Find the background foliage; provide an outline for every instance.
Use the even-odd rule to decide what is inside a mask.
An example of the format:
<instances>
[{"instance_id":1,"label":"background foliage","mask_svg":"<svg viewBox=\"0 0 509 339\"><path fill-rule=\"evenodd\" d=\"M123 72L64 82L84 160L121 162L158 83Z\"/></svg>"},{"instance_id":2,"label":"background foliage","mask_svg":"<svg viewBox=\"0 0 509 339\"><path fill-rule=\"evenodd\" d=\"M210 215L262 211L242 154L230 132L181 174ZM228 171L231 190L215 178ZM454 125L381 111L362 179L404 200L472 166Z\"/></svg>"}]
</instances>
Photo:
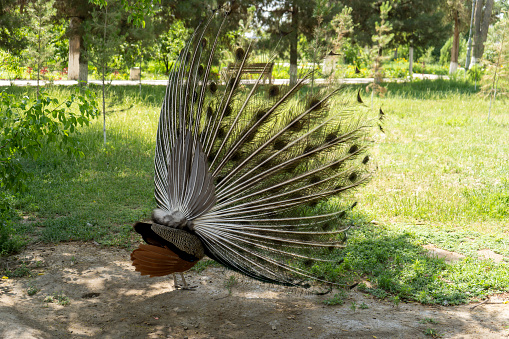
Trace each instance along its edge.
<instances>
[{"instance_id":1,"label":"background foliage","mask_svg":"<svg viewBox=\"0 0 509 339\"><path fill-rule=\"evenodd\" d=\"M179 49L184 43L190 31L206 17L210 11L222 5L224 1L182 1L174 0L129 2L124 0L113 1L95 0L54 0L36 12L47 21L44 37L48 40L44 45L45 54L32 48L43 62L44 73L41 78L51 80L65 79L67 70L68 38L72 32L85 36L85 28L100 25L100 18L91 14L107 9L110 14L119 17L117 28L120 39L111 45L114 54L109 66L108 79L127 79L130 67L141 66L146 73L145 78L164 78ZM375 33L376 22L380 22L380 11L381 1L361 0L346 0L332 3L321 0L302 1L258 0L238 0L231 9L231 19L222 27L229 38L220 40L220 49L232 49L248 36L257 38L256 53L261 56L269 54L277 41L280 45L279 62L287 63L293 52L299 63L320 60L333 48L344 58L343 63L363 67L373 64L367 52L373 45L372 37ZM431 59L425 64L434 64L440 57L440 64L446 65L450 59L451 14L459 10L461 21L460 55L464 55L468 31L469 4L450 0L412 1L390 0L391 10L388 14L387 23L393 27L394 39L381 51L385 56L394 59L408 58L408 45L415 47L415 60L419 60L431 50ZM0 7L1 40L0 44L1 58L0 79L38 78L34 70L37 58L34 53L23 53L32 42L35 28L30 10L33 0L24 5L12 0L5 0ZM101 34L96 32L84 43L83 54L92 53L97 47L95 41ZM91 62L88 63L90 78L98 78L100 70ZM503 6L497 3L492 16L493 23L499 20ZM72 29L68 24L71 18L78 18L82 26ZM345 27L339 28L345 21L336 19L346 13L350 19ZM290 48L290 42L297 33L295 53ZM252 22L249 30L239 30L239 25ZM321 48L319 53L314 52L318 34ZM338 41L338 29L345 30Z\"/></svg>"}]
</instances>

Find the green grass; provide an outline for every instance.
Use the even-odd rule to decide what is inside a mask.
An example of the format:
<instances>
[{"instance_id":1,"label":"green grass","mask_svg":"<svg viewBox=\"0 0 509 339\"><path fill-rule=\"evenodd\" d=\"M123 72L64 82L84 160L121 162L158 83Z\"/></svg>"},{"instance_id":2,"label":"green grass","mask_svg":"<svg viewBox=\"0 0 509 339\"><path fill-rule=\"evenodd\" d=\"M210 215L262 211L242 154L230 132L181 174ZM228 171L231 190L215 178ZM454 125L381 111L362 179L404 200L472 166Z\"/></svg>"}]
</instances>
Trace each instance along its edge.
<instances>
[{"instance_id":1,"label":"green grass","mask_svg":"<svg viewBox=\"0 0 509 339\"><path fill-rule=\"evenodd\" d=\"M28 191L20 195L14 206L23 213L36 221L26 226L22 226L22 230L34 235L42 241L51 242L78 240L94 240L104 244L129 246L132 235L131 228L135 221L148 218L155 203L153 196L153 151L157 120L164 87L146 87L140 99L138 88L119 88L111 87L110 104L107 115L107 132L108 144L105 148L102 141L102 119L95 120L91 127L82 131L81 146L86 154L85 158L70 158L50 148L35 162L27 162L26 165L34 176ZM52 88L53 95L62 95L68 90L64 88ZM20 94L26 89L12 88Z\"/></svg>"},{"instance_id":2,"label":"green grass","mask_svg":"<svg viewBox=\"0 0 509 339\"><path fill-rule=\"evenodd\" d=\"M448 305L463 303L473 298L482 298L491 293L509 290L509 271L507 262L497 263L489 261L480 260L475 253L476 244L469 246L454 246L453 238L459 237L452 229L449 233L449 239L442 239L440 231L436 234L430 227L419 227L415 225L403 225L369 226L365 225L357 227L350 235L348 245L343 253L344 261L337 270L336 274L340 275L357 274L370 282L374 287L364 285L359 288L380 298L386 298L390 294L397 296L403 300L416 300L423 303ZM453 264L447 264L442 260L426 256L422 244L433 243L439 247L464 253L467 257L463 260ZM496 244L496 240L483 242L490 248L494 248L488 245ZM468 251L462 251L461 247L467 247Z\"/></svg>"},{"instance_id":3,"label":"green grass","mask_svg":"<svg viewBox=\"0 0 509 339\"><path fill-rule=\"evenodd\" d=\"M200 273L204 270L209 267L220 267L222 266L215 261L211 259L203 259L196 263L197 264L190 269L194 271Z\"/></svg>"},{"instance_id":4,"label":"green grass","mask_svg":"<svg viewBox=\"0 0 509 339\"><path fill-rule=\"evenodd\" d=\"M490 229L507 234L509 230L509 140L507 133L509 118L507 114L507 103L497 102L495 109L495 118L487 125L487 102L471 94L461 87L455 91L431 91L405 90L403 84L401 89L394 90L390 86L388 98L375 101L374 106L382 106L387 113L386 135L381 137L376 149L379 172L374 181L359 192L360 205L375 219L390 222L407 222L424 221L436 227L461 228L486 232ZM444 81L434 83L444 85Z\"/></svg>"},{"instance_id":5,"label":"green grass","mask_svg":"<svg viewBox=\"0 0 509 339\"><path fill-rule=\"evenodd\" d=\"M416 81L402 84L389 84L387 96L374 99L373 112L381 106L386 114L385 134L375 135L374 157L378 170L372 182L358 189L354 197L359 202L350 218L355 227L350 231L346 249L340 254L345 261L336 267L314 265L317 274L346 284L363 279L370 283L359 285L361 289L377 297L401 300L416 300L424 303L457 304L509 289L509 261L495 262L478 258L477 250L490 249L509 258L509 140L507 130L509 126L509 104L498 100L492 108L491 121L487 123L488 103L476 94L471 83L459 81ZM82 130L81 143L86 157L74 159L49 148L37 161L24 163L33 175L28 191L15 197L14 208L30 222L14 224L16 235L31 241L55 242L76 240L85 241L94 240L102 244L130 247L141 239L131 229L135 221L148 219L155 202L153 195L153 159L157 121L164 92L164 86L144 86L140 96L138 87L123 87L111 86L109 90L107 121L108 145L104 147L102 141L102 118ZM426 256L423 247L426 243L465 255L465 259L453 264ZM64 96L70 89L53 87L48 90L50 95ZM7 89L20 96L27 91L33 94L35 89L10 87ZM345 89L353 98L359 86ZM363 94L364 100L369 106L369 94ZM332 206L342 202L331 201Z\"/></svg>"},{"instance_id":6,"label":"green grass","mask_svg":"<svg viewBox=\"0 0 509 339\"><path fill-rule=\"evenodd\" d=\"M378 172L373 181L356 192L358 202L357 217L366 221L350 235L344 265L373 282L375 286L370 292L376 295L380 289L403 298L427 303L458 304L493 293L509 290L509 191L509 140L507 130L509 119L507 102L496 102L494 119L488 125L487 120L488 103L473 93L471 85L461 82L449 87L447 81L421 81L407 84L390 84L388 96L374 101L374 107L382 106L387 116L385 126L386 134L377 136L375 150ZM422 248L426 243L465 255L465 260L452 264L426 257ZM478 258L477 250L490 249L506 257L505 261L498 263ZM367 226L370 220L376 220L379 226Z\"/></svg>"}]
</instances>

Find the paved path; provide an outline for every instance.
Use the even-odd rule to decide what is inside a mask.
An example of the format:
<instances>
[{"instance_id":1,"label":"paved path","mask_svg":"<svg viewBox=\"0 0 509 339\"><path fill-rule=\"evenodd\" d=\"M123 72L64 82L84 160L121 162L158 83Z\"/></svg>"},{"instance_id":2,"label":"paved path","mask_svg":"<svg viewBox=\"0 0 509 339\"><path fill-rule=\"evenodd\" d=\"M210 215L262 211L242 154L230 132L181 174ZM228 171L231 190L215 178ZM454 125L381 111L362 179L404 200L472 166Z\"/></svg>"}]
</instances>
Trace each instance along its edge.
<instances>
[{"instance_id":1,"label":"paved path","mask_svg":"<svg viewBox=\"0 0 509 339\"><path fill-rule=\"evenodd\" d=\"M13 85L18 86L36 86L37 82L36 80L0 80L0 87ZM367 84L373 82L373 78L347 78L340 80L340 83L347 84ZM127 86L130 85L139 85L139 81L123 80L113 80L106 83L113 85ZM413 77L417 79L449 79L449 76L441 76L429 74L414 74ZM167 85L168 80L141 80L142 85ZM77 80L55 80L52 84L67 86L79 84ZM272 83L279 85L288 83L289 79L275 79ZM384 82L403 82L409 80L404 78L397 79L384 79ZM101 84L101 80L89 80L89 83L96 84ZM325 82L325 79L315 79L315 82L319 84ZM254 83L255 80L243 80L244 83ZM44 85L51 82L47 81L40 81L40 85Z\"/></svg>"}]
</instances>

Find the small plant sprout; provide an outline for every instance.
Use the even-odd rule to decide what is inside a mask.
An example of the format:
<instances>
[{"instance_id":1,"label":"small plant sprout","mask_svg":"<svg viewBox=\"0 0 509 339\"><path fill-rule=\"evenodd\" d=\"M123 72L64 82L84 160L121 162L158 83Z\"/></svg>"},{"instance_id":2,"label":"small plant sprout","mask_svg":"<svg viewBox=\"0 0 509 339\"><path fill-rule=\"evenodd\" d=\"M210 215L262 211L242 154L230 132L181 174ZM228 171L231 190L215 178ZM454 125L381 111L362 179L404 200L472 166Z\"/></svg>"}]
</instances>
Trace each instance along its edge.
<instances>
[{"instance_id":1,"label":"small plant sprout","mask_svg":"<svg viewBox=\"0 0 509 339\"><path fill-rule=\"evenodd\" d=\"M359 308L363 309L367 309L370 307L368 305L363 302L362 302L359 307Z\"/></svg>"},{"instance_id":2,"label":"small plant sprout","mask_svg":"<svg viewBox=\"0 0 509 339\"><path fill-rule=\"evenodd\" d=\"M62 306L66 306L70 305L70 301L69 297L66 296L62 293L64 292L57 293L59 292L55 292L52 296L46 296L44 300L43 301L47 303L56 303Z\"/></svg>"},{"instance_id":3,"label":"small plant sprout","mask_svg":"<svg viewBox=\"0 0 509 339\"><path fill-rule=\"evenodd\" d=\"M431 318L426 317L426 318L423 319L419 321L420 323L425 324L429 323L430 324L437 324L439 323L435 320Z\"/></svg>"},{"instance_id":4,"label":"small plant sprout","mask_svg":"<svg viewBox=\"0 0 509 339\"><path fill-rule=\"evenodd\" d=\"M232 287L236 285L237 284L237 280L235 276L234 275L230 275L228 279L225 284L226 289L227 287L228 293L229 294L231 294L232 290Z\"/></svg>"},{"instance_id":5,"label":"small plant sprout","mask_svg":"<svg viewBox=\"0 0 509 339\"><path fill-rule=\"evenodd\" d=\"M395 296L391 298L392 301L395 306L395 307L399 307L399 305L401 301L402 300L398 297L400 296Z\"/></svg>"},{"instance_id":6,"label":"small plant sprout","mask_svg":"<svg viewBox=\"0 0 509 339\"><path fill-rule=\"evenodd\" d=\"M329 305L340 305L344 304L345 300L345 299L347 295L346 291L342 290L337 293L331 298L324 300L324 304Z\"/></svg>"},{"instance_id":7,"label":"small plant sprout","mask_svg":"<svg viewBox=\"0 0 509 339\"><path fill-rule=\"evenodd\" d=\"M433 338L440 338L443 336L436 330L431 328L427 328L424 332L425 335L427 336L431 336Z\"/></svg>"},{"instance_id":8,"label":"small plant sprout","mask_svg":"<svg viewBox=\"0 0 509 339\"><path fill-rule=\"evenodd\" d=\"M30 285L27 289L27 293L29 296L33 296L34 295L41 290L33 285Z\"/></svg>"}]
</instances>

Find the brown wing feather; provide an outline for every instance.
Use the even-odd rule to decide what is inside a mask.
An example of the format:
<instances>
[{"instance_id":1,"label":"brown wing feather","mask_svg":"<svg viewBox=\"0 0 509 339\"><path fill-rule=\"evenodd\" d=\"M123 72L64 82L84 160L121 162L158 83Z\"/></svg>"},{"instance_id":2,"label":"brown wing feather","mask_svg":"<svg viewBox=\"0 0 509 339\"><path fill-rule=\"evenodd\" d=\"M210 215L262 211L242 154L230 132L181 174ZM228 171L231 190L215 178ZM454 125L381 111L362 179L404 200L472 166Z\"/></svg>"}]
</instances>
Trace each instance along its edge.
<instances>
[{"instance_id":1,"label":"brown wing feather","mask_svg":"<svg viewBox=\"0 0 509 339\"><path fill-rule=\"evenodd\" d=\"M133 262L133 266L135 266L135 270L141 273L141 275L150 275L150 277L159 276L163 276L177 272L183 272L188 270L195 265L196 262L189 262L181 259L173 252L166 248L151 245L141 244L138 249L134 250L131 254L131 259Z\"/></svg>"}]
</instances>

